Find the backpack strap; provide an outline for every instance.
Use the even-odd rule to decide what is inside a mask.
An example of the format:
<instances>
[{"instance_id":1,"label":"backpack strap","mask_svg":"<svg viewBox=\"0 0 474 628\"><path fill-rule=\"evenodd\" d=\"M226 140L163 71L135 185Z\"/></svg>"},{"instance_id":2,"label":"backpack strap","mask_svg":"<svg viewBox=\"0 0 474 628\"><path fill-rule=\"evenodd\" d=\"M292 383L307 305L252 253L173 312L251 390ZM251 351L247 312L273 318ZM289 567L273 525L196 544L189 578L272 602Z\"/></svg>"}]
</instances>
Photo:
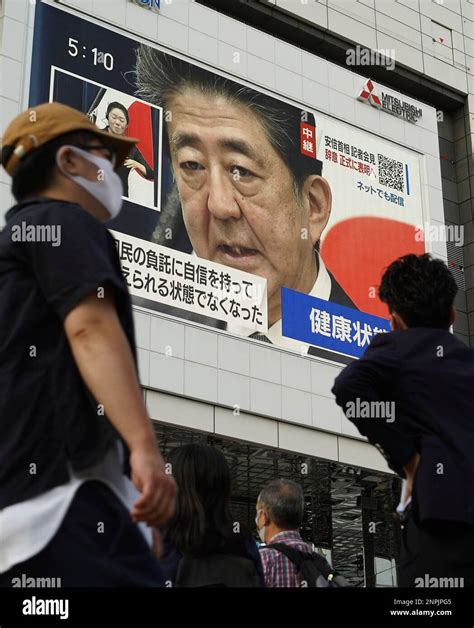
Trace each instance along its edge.
<instances>
[{"instance_id":1,"label":"backpack strap","mask_svg":"<svg viewBox=\"0 0 474 628\"><path fill-rule=\"evenodd\" d=\"M300 568L303 562L309 558L311 558L311 553L306 552L302 551L287 545L283 543L277 543L273 544L266 545L267 548L274 549L282 553L292 562L299 568Z\"/></svg>"},{"instance_id":2,"label":"backpack strap","mask_svg":"<svg viewBox=\"0 0 474 628\"><path fill-rule=\"evenodd\" d=\"M266 547L279 551L283 554L300 569L302 564L305 560L313 560L316 564L316 566L319 571L326 580L331 581L336 574L324 557L317 552L305 552L289 546L283 543L268 544Z\"/></svg>"},{"instance_id":3,"label":"backpack strap","mask_svg":"<svg viewBox=\"0 0 474 628\"><path fill-rule=\"evenodd\" d=\"M325 558L317 552L313 552L312 557L315 562L318 569L326 580L330 581L337 575L335 571Z\"/></svg>"}]
</instances>

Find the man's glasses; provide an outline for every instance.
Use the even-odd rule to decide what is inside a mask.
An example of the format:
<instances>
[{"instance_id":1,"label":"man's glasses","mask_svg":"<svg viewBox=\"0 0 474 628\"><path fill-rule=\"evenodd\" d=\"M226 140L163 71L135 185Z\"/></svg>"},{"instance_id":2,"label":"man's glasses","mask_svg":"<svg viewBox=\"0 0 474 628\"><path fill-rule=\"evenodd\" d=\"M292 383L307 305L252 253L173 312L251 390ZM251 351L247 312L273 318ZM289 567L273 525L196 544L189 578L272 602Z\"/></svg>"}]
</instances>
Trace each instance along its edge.
<instances>
[{"instance_id":1,"label":"man's glasses","mask_svg":"<svg viewBox=\"0 0 474 628\"><path fill-rule=\"evenodd\" d=\"M102 145L96 144L86 144L88 145L80 144L75 144L76 147L87 151L97 150L102 152L106 158L111 162L113 166L115 166L116 160L116 153L111 149Z\"/></svg>"}]
</instances>

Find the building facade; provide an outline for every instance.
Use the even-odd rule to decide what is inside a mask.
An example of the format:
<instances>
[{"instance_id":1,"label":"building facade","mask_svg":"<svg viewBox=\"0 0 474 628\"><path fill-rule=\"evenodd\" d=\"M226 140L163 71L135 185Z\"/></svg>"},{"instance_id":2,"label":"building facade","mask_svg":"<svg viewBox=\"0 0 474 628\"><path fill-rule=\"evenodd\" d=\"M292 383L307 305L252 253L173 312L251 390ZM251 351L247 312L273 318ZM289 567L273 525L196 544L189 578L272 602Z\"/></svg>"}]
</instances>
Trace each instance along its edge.
<instances>
[{"instance_id":1,"label":"building facade","mask_svg":"<svg viewBox=\"0 0 474 628\"><path fill-rule=\"evenodd\" d=\"M413 163L411 189L416 187L419 212L413 225L424 227L426 249L448 262L458 283L456 334L467 344L474 342L474 248L473 231L474 147L473 3L468 0L245 0L163 0L159 3L125 0L62 0L34 4L23 0L0 0L0 82L2 131L17 112L38 101L38 94L62 94L80 78L100 87L115 70L104 49L81 42L79 24L91 25L176 55L208 71L216 72L315 115L316 142L325 144L327 160L364 173L363 152L352 154L337 143L337 130L369 142L387 142ZM302 484L307 502L303 536L328 553L337 568L354 583L384 587L396 584L398 532L391 514L399 498L399 480L390 472L382 456L360 436L335 403L330 388L343 363L326 352L315 356L233 333L231 327L219 330L173 310L155 310L136 295L134 305L140 374L144 397L165 454L175 446L195 440L220 446L228 459L234 481L233 506L237 518L252 527L257 496L264 483L276 477L291 477ZM52 10L70 25L63 50L68 64L87 55L91 69L57 68L49 86L40 85L44 63L52 67L57 62L38 59L59 35L55 30L43 30ZM13 203L6 173L0 172L0 219ZM373 194L381 190L361 181L346 198ZM367 243L353 238L350 245L358 256ZM386 196L400 216L408 207ZM102 63L101 76L91 73L97 63ZM336 131L317 135L319 126Z\"/></svg>"}]
</instances>

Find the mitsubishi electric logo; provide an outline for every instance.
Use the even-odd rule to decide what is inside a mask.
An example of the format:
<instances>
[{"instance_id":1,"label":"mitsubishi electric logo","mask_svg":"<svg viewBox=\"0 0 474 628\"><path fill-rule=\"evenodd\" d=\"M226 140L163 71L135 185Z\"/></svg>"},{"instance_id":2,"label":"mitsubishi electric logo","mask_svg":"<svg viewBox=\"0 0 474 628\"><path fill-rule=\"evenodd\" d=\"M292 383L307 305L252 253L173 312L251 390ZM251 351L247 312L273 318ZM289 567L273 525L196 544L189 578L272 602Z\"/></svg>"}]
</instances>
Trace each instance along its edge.
<instances>
[{"instance_id":1,"label":"mitsubishi electric logo","mask_svg":"<svg viewBox=\"0 0 474 628\"><path fill-rule=\"evenodd\" d=\"M365 84L357 99L360 101L365 102L376 108L381 109L389 113L412 123L416 123L422 116L422 109L417 107L390 94L383 92L378 94L374 83L369 78Z\"/></svg>"},{"instance_id":2,"label":"mitsubishi electric logo","mask_svg":"<svg viewBox=\"0 0 474 628\"><path fill-rule=\"evenodd\" d=\"M368 79L363 89L358 97L358 100L363 101L367 101L373 106L377 108L382 108L382 103L379 97L374 93L375 87L372 81Z\"/></svg>"}]
</instances>

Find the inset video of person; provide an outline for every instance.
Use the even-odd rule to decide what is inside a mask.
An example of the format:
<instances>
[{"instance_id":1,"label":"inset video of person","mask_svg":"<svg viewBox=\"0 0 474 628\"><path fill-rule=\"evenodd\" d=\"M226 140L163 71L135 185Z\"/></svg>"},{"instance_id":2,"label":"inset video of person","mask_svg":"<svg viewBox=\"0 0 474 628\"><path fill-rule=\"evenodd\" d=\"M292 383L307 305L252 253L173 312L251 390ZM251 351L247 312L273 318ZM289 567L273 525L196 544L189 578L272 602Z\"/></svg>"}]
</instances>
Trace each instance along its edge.
<instances>
[{"instance_id":1,"label":"inset video of person","mask_svg":"<svg viewBox=\"0 0 474 628\"><path fill-rule=\"evenodd\" d=\"M330 215L332 198L330 185L322 175L322 161L302 152L301 122L306 120L314 126L314 115L248 87L150 47L143 45L137 51L136 78L139 97L164 109L164 150L168 150L178 194L174 191L175 204L165 203L161 218L172 224L169 213L174 211L177 225L181 214L195 254L199 257L267 278L269 330L262 339L245 329L228 324L227 330L301 352L303 343L282 336L281 307L281 288L285 287L351 307L355 305L327 269L319 253L319 242ZM306 345L306 352L313 353L312 348Z\"/></svg>"},{"instance_id":2,"label":"inset video of person","mask_svg":"<svg viewBox=\"0 0 474 628\"><path fill-rule=\"evenodd\" d=\"M122 183L124 197L135 204L158 211L160 203L159 194L161 175L160 159L161 133L160 113L158 109L124 92L91 81L56 68L53 75L53 100L72 107L84 113L99 129L119 138L135 137L140 141L131 151L129 157L117 171Z\"/></svg>"},{"instance_id":3,"label":"inset video of person","mask_svg":"<svg viewBox=\"0 0 474 628\"><path fill-rule=\"evenodd\" d=\"M131 151L129 156L117 172L122 182L124 192L123 195L129 197L129 177L131 169L136 169L148 180L153 180L154 174L153 170L148 164L138 148L134 146ZM128 110L124 105L119 102L115 101L108 104L106 114L106 118L107 124L103 129L115 135L123 136L130 122L130 118Z\"/></svg>"}]
</instances>

